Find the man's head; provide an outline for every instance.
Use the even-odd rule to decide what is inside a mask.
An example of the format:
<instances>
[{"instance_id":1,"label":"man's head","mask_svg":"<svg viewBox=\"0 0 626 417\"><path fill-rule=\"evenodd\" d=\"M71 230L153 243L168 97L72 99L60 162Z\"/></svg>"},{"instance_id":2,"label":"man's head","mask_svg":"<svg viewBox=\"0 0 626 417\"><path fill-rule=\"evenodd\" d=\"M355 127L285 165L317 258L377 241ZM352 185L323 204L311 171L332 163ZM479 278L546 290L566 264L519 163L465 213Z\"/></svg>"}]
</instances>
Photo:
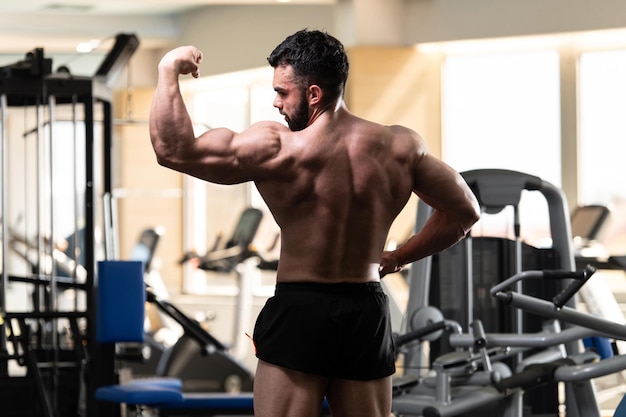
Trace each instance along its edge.
<instances>
[{"instance_id":1,"label":"man's head","mask_svg":"<svg viewBox=\"0 0 626 417\"><path fill-rule=\"evenodd\" d=\"M293 68L296 82L304 89L312 85L318 85L324 93L324 103L327 104L335 101L343 95L345 84L348 76L349 66L348 60L341 42L332 36L322 31L303 29L289 36L275 48L268 58L269 64L274 68L287 65Z\"/></svg>"}]
</instances>

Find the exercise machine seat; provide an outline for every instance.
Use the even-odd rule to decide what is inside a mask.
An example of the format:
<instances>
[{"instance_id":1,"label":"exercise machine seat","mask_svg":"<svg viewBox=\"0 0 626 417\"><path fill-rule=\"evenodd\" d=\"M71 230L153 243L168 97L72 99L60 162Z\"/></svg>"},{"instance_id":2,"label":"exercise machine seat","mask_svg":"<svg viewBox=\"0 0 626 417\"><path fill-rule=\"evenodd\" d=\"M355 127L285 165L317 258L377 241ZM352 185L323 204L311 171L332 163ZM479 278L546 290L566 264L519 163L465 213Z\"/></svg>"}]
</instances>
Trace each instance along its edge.
<instances>
[{"instance_id":1,"label":"exercise machine seat","mask_svg":"<svg viewBox=\"0 0 626 417\"><path fill-rule=\"evenodd\" d=\"M248 392L244 393L233 394L225 393L182 393L183 400L182 403L172 402L160 408L169 409L175 409L179 408L188 409L217 410L227 410L243 412L252 412L253 408L253 392Z\"/></svg>"},{"instance_id":2,"label":"exercise machine seat","mask_svg":"<svg viewBox=\"0 0 626 417\"><path fill-rule=\"evenodd\" d=\"M117 403L124 403L130 405L138 405L157 406L166 404L170 405L183 403L183 395L180 390L166 386L128 383L130 384L111 385L98 388L95 393L95 398L99 400Z\"/></svg>"},{"instance_id":3,"label":"exercise machine seat","mask_svg":"<svg viewBox=\"0 0 626 417\"><path fill-rule=\"evenodd\" d=\"M194 409L251 411L253 408L253 392L235 394L223 393L183 393L180 389L165 385L139 381L139 383L131 383L105 386L96 390L95 398L99 400L132 405L141 405L161 409Z\"/></svg>"}]
</instances>

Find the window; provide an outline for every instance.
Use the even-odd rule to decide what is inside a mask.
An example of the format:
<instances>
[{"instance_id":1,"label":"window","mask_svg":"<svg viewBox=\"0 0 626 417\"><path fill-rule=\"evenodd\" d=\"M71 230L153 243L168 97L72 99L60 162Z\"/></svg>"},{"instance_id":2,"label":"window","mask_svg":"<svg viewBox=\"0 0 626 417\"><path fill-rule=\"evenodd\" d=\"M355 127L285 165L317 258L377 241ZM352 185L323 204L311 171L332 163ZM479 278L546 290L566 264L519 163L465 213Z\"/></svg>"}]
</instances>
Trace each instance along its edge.
<instances>
[{"instance_id":1,"label":"window","mask_svg":"<svg viewBox=\"0 0 626 417\"><path fill-rule=\"evenodd\" d=\"M610 205L614 202L626 199L626 187L623 180L626 175L626 50L611 50L581 53L579 71L579 134L580 138L579 159L579 192L581 205L595 204Z\"/></svg>"},{"instance_id":2,"label":"window","mask_svg":"<svg viewBox=\"0 0 626 417\"><path fill-rule=\"evenodd\" d=\"M465 54L449 55L444 64L442 76L442 159L459 171L496 168L518 171L537 176L560 187L561 164L560 159L560 127L559 56L556 50L545 51ZM520 222L522 226L522 235L535 244L547 236L548 214L544 197L533 192L525 192L520 205ZM510 236L512 221L499 219L505 217L510 220L512 215L505 211L499 216L484 216L477 228L479 233Z\"/></svg>"}]
</instances>

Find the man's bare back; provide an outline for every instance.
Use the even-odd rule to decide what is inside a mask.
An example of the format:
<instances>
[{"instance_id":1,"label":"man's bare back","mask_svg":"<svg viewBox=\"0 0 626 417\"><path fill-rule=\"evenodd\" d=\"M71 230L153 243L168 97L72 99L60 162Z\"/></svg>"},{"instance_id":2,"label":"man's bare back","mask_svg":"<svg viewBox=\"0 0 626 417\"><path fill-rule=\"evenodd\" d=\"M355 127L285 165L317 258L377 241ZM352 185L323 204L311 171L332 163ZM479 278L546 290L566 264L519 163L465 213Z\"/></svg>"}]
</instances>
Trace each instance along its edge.
<instances>
[{"instance_id":1,"label":"man's bare back","mask_svg":"<svg viewBox=\"0 0 626 417\"><path fill-rule=\"evenodd\" d=\"M391 381L395 358L387 299L378 280L386 275L400 270L402 266L441 251L462 239L479 217L478 202L459 173L429 153L422 138L412 130L399 126L387 127L358 118L349 111L342 99L348 72L347 56L340 42L325 32L302 30L284 40L267 59L274 69L275 106L284 117L288 126L275 122L259 122L240 133L224 128L213 129L196 138L177 82L181 73L198 77L202 53L192 46L178 48L165 55L158 66L158 81L150 117L150 136L159 164L214 183L229 184L253 181L281 229L281 248L275 296L269 299L259 315L253 334L259 360L254 383L255 417L318 417L323 397L327 397L333 416L388 417L391 405ZM389 228L413 192L435 210L421 230L394 251L384 251Z\"/></svg>"},{"instance_id":2,"label":"man's bare back","mask_svg":"<svg viewBox=\"0 0 626 417\"><path fill-rule=\"evenodd\" d=\"M294 163L282 169L279 178L255 181L258 189L268 205L281 229L282 237L278 282L304 281L309 282L359 282L379 280L379 264L390 226L409 198L413 189L413 177L410 173L418 157L418 144L404 129L384 127L358 118L342 108L335 112L322 114L310 128L299 132L287 132L281 135L281 152L293 154Z\"/></svg>"}]
</instances>

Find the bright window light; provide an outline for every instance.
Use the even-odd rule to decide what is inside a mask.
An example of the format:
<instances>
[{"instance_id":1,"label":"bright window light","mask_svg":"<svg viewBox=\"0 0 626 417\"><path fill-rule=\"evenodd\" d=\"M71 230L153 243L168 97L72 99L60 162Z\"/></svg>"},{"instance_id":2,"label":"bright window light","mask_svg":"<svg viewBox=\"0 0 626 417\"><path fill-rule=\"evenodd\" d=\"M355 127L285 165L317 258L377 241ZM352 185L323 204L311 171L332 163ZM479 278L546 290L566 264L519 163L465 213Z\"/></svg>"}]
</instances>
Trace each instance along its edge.
<instances>
[{"instance_id":1,"label":"bright window light","mask_svg":"<svg viewBox=\"0 0 626 417\"><path fill-rule=\"evenodd\" d=\"M609 205L618 200L626 201L626 188L623 183L626 175L626 50L585 52L580 57L579 94L580 111L579 116L580 147L579 166L579 193L582 204L598 204Z\"/></svg>"},{"instance_id":2,"label":"bright window light","mask_svg":"<svg viewBox=\"0 0 626 417\"><path fill-rule=\"evenodd\" d=\"M537 176L560 187L561 163L560 134L559 58L557 50L546 50L534 52L485 53L454 55L448 56L444 65L442 77L442 158L460 172L478 169L504 169L517 171ZM520 206L520 221L523 226L522 233L528 240L539 241L547 238L548 212L543 196L530 192L525 194ZM494 227L485 220L480 222L487 234ZM510 235L511 227L508 219L507 230L497 234Z\"/></svg>"},{"instance_id":3,"label":"bright window light","mask_svg":"<svg viewBox=\"0 0 626 417\"><path fill-rule=\"evenodd\" d=\"M76 48L76 51L80 53L89 53L91 52L99 46L101 42L99 39L93 39L88 41L79 43Z\"/></svg>"}]
</instances>

